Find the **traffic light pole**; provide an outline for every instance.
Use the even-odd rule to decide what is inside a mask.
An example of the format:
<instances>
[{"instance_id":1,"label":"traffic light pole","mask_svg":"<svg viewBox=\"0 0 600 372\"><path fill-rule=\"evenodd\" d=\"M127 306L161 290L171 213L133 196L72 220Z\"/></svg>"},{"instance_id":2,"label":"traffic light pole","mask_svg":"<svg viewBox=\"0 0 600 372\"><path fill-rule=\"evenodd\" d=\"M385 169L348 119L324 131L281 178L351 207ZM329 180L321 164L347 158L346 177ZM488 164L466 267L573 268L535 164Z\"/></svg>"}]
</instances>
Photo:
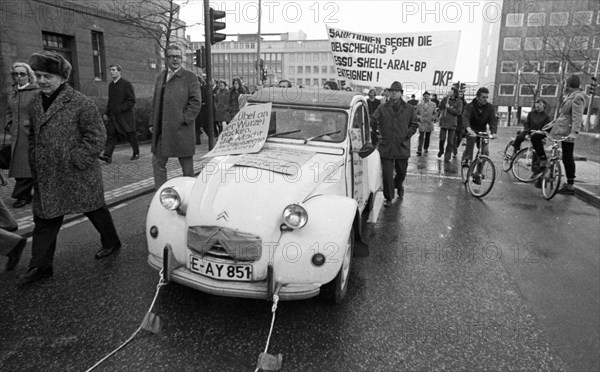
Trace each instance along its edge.
<instances>
[{"instance_id":1,"label":"traffic light pole","mask_svg":"<svg viewBox=\"0 0 600 372\"><path fill-rule=\"evenodd\" d=\"M591 112L596 89L598 73L598 69L600 62L600 52L599 50L597 62L596 63L594 76L592 78L592 87L593 91L590 95L589 103L588 104L586 120L585 127L586 131L590 132L591 126ZM596 115L600 115L600 111Z\"/></svg>"},{"instance_id":2,"label":"traffic light pole","mask_svg":"<svg viewBox=\"0 0 600 372\"><path fill-rule=\"evenodd\" d=\"M206 93L207 121L206 130L209 141L209 150L213 149L215 145L214 128L214 119L213 88L211 83L212 79L211 43L211 35L212 31L210 25L211 18L209 4L208 0L204 0L205 42L205 59L206 68L205 66L206 76Z\"/></svg>"},{"instance_id":3,"label":"traffic light pole","mask_svg":"<svg viewBox=\"0 0 600 372\"><path fill-rule=\"evenodd\" d=\"M261 59L261 7L261 0L259 0L258 3L258 32L257 37L258 35L257 44L257 57L255 67L256 65L257 75L257 84L258 86L262 86L262 74L263 67L260 63Z\"/></svg>"}]
</instances>

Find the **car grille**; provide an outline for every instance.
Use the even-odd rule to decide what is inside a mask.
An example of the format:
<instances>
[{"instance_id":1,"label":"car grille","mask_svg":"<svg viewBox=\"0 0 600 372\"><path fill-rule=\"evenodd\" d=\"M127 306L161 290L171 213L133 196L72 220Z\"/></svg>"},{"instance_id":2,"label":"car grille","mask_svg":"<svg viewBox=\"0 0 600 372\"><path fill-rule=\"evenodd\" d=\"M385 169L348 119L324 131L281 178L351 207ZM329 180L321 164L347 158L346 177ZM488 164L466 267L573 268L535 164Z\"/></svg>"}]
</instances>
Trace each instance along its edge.
<instances>
[{"instance_id":1,"label":"car grille","mask_svg":"<svg viewBox=\"0 0 600 372\"><path fill-rule=\"evenodd\" d=\"M234 262L251 262L260 260L262 253L262 242L261 238L255 235L224 227L216 226L189 226L187 240L187 245L189 249L203 256L209 256L225 260L230 260Z\"/></svg>"}]
</instances>

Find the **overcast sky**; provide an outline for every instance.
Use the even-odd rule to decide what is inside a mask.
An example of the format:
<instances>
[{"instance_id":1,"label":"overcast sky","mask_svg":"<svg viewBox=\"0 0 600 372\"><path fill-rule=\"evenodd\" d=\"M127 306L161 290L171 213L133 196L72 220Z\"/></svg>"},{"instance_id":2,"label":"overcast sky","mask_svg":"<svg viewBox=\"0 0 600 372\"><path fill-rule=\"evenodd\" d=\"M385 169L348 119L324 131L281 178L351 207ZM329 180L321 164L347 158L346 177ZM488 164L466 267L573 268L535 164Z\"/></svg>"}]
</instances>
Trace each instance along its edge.
<instances>
[{"instance_id":1,"label":"overcast sky","mask_svg":"<svg viewBox=\"0 0 600 372\"><path fill-rule=\"evenodd\" d=\"M326 26L362 33L395 33L427 31L461 30L461 39L455 72L455 80L476 82L482 22L484 18L493 22L500 22L500 1L457 1L445 0L435 1L389 0L383 1L351 0L325 1L306 0L300 1L276 1L262 0L261 33L280 33L302 31L306 33L308 39L327 39ZM225 33L231 34L258 32L257 1L227 1L209 1L213 8L226 11L226 26ZM188 4L182 8L180 18L188 23L187 34L191 36L192 41L203 41L204 25L192 25L202 22L203 0L190 0Z\"/></svg>"}]
</instances>

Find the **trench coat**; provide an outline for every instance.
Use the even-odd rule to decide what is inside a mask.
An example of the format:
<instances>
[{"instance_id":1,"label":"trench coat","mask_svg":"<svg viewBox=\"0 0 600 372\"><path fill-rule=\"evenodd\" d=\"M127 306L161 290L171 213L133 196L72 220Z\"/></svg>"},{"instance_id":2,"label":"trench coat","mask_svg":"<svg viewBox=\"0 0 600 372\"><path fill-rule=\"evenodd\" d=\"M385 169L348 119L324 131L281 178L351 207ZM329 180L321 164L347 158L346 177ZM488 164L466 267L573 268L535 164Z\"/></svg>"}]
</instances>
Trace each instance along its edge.
<instances>
[{"instance_id":1,"label":"trench coat","mask_svg":"<svg viewBox=\"0 0 600 372\"><path fill-rule=\"evenodd\" d=\"M214 121L217 122L224 122L222 121L228 122L231 118L229 114L229 106L230 94L229 89L225 88L221 90L220 89L214 90L214 107L215 105L214 114Z\"/></svg>"},{"instance_id":2,"label":"trench coat","mask_svg":"<svg viewBox=\"0 0 600 372\"><path fill-rule=\"evenodd\" d=\"M162 124L161 154L166 157L189 157L195 155L195 120L201 109L201 98L200 85L197 77L193 72L180 68L169 81L165 83L166 70L162 71L156 80L153 101L152 112L150 116L150 125L153 129L151 152L155 154L158 138L158 126ZM161 107L161 95L164 85L164 94Z\"/></svg>"},{"instance_id":3,"label":"trench coat","mask_svg":"<svg viewBox=\"0 0 600 372\"><path fill-rule=\"evenodd\" d=\"M119 134L124 135L128 132L136 132L136 128L133 108L136 102L134 88L130 82L122 78L120 78L116 83L114 82L109 83L109 91L107 108L105 113L114 124L116 130Z\"/></svg>"},{"instance_id":4,"label":"trench coat","mask_svg":"<svg viewBox=\"0 0 600 372\"><path fill-rule=\"evenodd\" d=\"M559 108L559 116L553 123L550 133L553 137L559 137L571 135L572 133L576 138L583 125L583 113L585 104L587 100L587 96L582 90L576 90L569 93L562 103ZM575 139L568 139L564 141L574 143Z\"/></svg>"},{"instance_id":5,"label":"trench coat","mask_svg":"<svg viewBox=\"0 0 600 372\"><path fill-rule=\"evenodd\" d=\"M429 101L427 102L420 102L417 106L416 111L417 109L417 115L419 123L419 131L424 132L431 132L434 130L434 126L433 122L436 117L436 110L437 108L434 102Z\"/></svg>"},{"instance_id":6,"label":"trench coat","mask_svg":"<svg viewBox=\"0 0 600 372\"><path fill-rule=\"evenodd\" d=\"M418 124L416 116L415 107L401 100L400 99L399 108L397 112L393 110L393 102L389 99L385 104L381 104L375 111L372 117L372 125L374 131L379 131L381 138L379 142L379 150L381 158L392 159L408 159L410 156L410 137L415 134L418 128Z\"/></svg>"},{"instance_id":7,"label":"trench coat","mask_svg":"<svg viewBox=\"0 0 600 372\"><path fill-rule=\"evenodd\" d=\"M36 84L30 84L21 90L17 90L17 85L14 84L8 95L8 106L6 114L7 120L7 124L10 124L11 144L11 158L8 177L15 178L31 178L31 170L29 164L29 155L28 157L29 145L30 119L29 117L28 106L30 102L40 89Z\"/></svg>"},{"instance_id":8,"label":"trench coat","mask_svg":"<svg viewBox=\"0 0 600 372\"><path fill-rule=\"evenodd\" d=\"M96 210L105 205L102 174L98 158L104 147L106 139L106 130L96 104L89 98L65 84L65 85L45 113L43 108L41 93L37 93L31 102L29 112L31 123L29 155L34 184L33 207L33 214L44 219Z\"/></svg>"}]
</instances>

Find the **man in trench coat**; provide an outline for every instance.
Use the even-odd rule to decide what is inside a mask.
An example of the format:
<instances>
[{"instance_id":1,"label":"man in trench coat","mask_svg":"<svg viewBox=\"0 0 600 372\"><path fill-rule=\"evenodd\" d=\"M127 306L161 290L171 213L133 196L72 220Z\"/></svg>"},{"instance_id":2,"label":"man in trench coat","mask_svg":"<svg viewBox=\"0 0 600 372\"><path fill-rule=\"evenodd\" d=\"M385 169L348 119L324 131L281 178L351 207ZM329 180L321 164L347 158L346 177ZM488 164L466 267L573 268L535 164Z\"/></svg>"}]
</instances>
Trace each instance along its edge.
<instances>
[{"instance_id":1,"label":"man in trench coat","mask_svg":"<svg viewBox=\"0 0 600 372\"><path fill-rule=\"evenodd\" d=\"M153 134L151 149L155 187L157 191L167 180L166 164L169 157L178 157L184 176L194 177L193 162L193 156L195 152L195 120L200 111L202 98L198 78L193 72L185 70L181 65L182 59L182 51L177 45L169 45L166 50L166 54L168 69L161 72L156 81L153 99L153 110L150 123Z\"/></svg>"},{"instance_id":2,"label":"man in trench coat","mask_svg":"<svg viewBox=\"0 0 600 372\"><path fill-rule=\"evenodd\" d=\"M114 149L120 137L126 137L131 145L133 154L130 160L135 160L139 159L139 147L137 137L133 108L136 102L134 89L131 83L121 77L122 73L122 69L120 65L113 64L109 66L109 73L113 81L109 83L108 92L108 102L106 111L103 118L106 122L107 140L104 152L99 158L107 163L111 163Z\"/></svg>"}]
</instances>

